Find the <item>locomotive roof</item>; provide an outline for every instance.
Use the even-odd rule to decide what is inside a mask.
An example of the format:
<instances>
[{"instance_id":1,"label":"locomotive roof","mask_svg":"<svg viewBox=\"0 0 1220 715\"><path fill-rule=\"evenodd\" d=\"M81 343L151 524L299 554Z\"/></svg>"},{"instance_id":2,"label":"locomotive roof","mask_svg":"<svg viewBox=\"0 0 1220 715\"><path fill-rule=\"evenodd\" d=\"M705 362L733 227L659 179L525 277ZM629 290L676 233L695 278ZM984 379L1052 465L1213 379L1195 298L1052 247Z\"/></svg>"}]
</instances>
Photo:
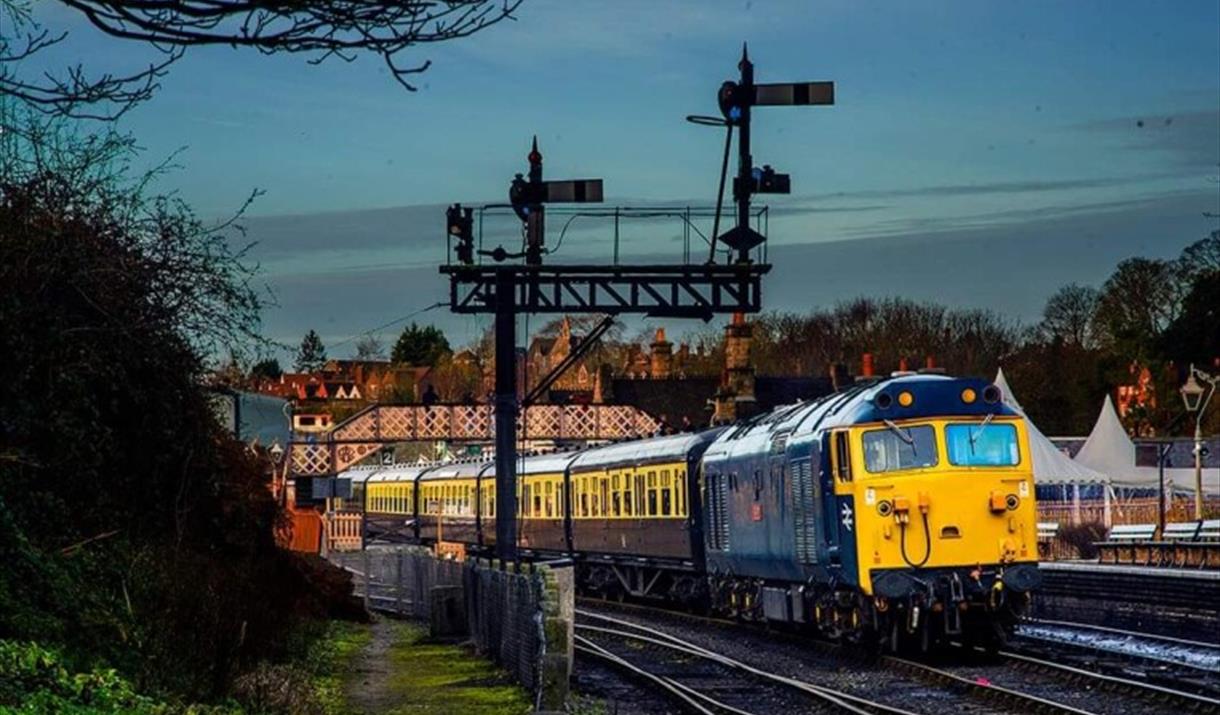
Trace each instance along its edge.
<instances>
[{"instance_id":1,"label":"locomotive roof","mask_svg":"<svg viewBox=\"0 0 1220 715\"><path fill-rule=\"evenodd\" d=\"M861 383L812 401L783 406L729 428L708 450L705 458L714 459L771 450L773 439L786 434L790 444L815 440L826 430L850 425L914 419L938 416L953 416L1016 415L1002 402L986 403L981 396L989 381L976 378L958 378L939 375L917 374L886 378L866 383ZM897 397L900 392L911 392L915 401L908 407L899 406ZM969 404L962 401L961 392L971 387L981 397ZM890 404L883 408L879 406L877 397L884 394L890 398Z\"/></svg>"},{"instance_id":2,"label":"locomotive roof","mask_svg":"<svg viewBox=\"0 0 1220 715\"><path fill-rule=\"evenodd\" d=\"M701 451L724 431L722 427L695 433L689 433L639 440L628 441L583 451L571 464L571 468L574 473L612 465L656 463L664 461L686 460L695 449Z\"/></svg>"}]
</instances>

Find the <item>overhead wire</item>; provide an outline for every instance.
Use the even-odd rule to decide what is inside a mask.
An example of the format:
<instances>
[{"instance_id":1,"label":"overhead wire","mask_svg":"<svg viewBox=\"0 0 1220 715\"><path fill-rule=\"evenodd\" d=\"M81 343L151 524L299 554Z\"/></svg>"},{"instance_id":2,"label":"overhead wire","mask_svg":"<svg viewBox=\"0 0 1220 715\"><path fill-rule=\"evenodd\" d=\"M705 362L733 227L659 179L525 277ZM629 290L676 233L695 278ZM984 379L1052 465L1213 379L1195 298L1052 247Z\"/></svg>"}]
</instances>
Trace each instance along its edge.
<instances>
[{"instance_id":1,"label":"overhead wire","mask_svg":"<svg viewBox=\"0 0 1220 715\"><path fill-rule=\"evenodd\" d=\"M352 336L344 340L331 344L330 349L340 346L345 345L366 336L380 331L406 321L421 314L447 305L447 302L437 302L428 306L378 326Z\"/></svg>"}]
</instances>

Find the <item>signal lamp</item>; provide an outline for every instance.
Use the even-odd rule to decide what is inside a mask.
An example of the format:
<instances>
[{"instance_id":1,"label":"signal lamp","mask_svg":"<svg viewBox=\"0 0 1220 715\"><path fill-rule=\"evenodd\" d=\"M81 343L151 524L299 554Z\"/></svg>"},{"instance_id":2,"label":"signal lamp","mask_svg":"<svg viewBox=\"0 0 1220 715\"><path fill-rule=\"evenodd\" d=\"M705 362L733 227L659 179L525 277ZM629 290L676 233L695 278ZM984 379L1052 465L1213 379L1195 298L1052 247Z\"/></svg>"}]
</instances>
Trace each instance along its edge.
<instances>
[{"instance_id":1,"label":"signal lamp","mask_svg":"<svg viewBox=\"0 0 1220 715\"><path fill-rule=\"evenodd\" d=\"M973 388L965 388L961 394L961 400L967 404L971 404L975 402L977 398L977 394Z\"/></svg>"},{"instance_id":2,"label":"signal lamp","mask_svg":"<svg viewBox=\"0 0 1220 715\"><path fill-rule=\"evenodd\" d=\"M903 407L909 407L914 403L914 395L908 391L903 391L898 396L898 403Z\"/></svg>"}]
</instances>

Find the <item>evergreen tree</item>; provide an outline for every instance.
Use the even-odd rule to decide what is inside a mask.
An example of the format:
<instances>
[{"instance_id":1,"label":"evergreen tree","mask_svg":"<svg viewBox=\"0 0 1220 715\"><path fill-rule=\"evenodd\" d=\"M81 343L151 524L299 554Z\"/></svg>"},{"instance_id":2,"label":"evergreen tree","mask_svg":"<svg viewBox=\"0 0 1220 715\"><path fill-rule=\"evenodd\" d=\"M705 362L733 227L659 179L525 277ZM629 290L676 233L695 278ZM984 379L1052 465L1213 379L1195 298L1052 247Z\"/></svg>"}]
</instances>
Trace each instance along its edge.
<instances>
[{"instance_id":1,"label":"evergreen tree","mask_svg":"<svg viewBox=\"0 0 1220 715\"><path fill-rule=\"evenodd\" d=\"M320 370L325 364L327 360L325 348L320 338L312 328L304 337L299 348L294 368L299 372L310 372Z\"/></svg>"},{"instance_id":2,"label":"evergreen tree","mask_svg":"<svg viewBox=\"0 0 1220 715\"><path fill-rule=\"evenodd\" d=\"M442 357L452 352L444 333L432 325L421 328L414 323L404 329L392 351L393 362L419 366L436 366Z\"/></svg>"},{"instance_id":3,"label":"evergreen tree","mask_svg":"<svg viewBox=\"0 0 1220 715\"><path fill-rule=\"evenodd\" d=\"M256 379L260 379L277 380L282 375L283 371L281 366L277 359L273 358L268 358L255 363L250 370L250 377Z\"/></svg>"}]
</instances>

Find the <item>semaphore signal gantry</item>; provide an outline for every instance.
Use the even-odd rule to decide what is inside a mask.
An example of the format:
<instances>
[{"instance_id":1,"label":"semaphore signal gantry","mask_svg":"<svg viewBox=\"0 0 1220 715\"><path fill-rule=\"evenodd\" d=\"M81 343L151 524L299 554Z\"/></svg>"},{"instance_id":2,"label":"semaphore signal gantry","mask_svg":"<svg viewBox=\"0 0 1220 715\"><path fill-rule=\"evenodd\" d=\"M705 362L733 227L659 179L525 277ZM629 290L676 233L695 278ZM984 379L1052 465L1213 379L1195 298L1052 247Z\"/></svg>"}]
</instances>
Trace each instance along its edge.
<instances>
[{"instance_id":1,"label":"semaphore signal gantry","mask_svg":"<svg viewBox=\"0 0 1220 715\"><path fill-rule=\"evenodd\" d=\"M761 310L761 279L771 266L750 257L766 240L750 223L750 200L755 193L790 193L790 176L776 172L769 166L754 168L750 140L753 106L834 104L833 82L755 84L754 67L743 46L739 81L724 82L716 95L722 117L688 116L690 122L727 128L708 263L544 265L546 205L553 203L600 203L603 199L602 179L548 181L543 179L543 158L535 138L528 156L528 174L516 174L509 187L510 205L524 226L525 250L513 254L501 246L489 251L475 250L473 209L456 203L447 210L447 233L453 247L453 259L439 270L450 277L450 310L462 314L491 314L495 315L496 547L499 558L516 559L516 427L518 411L515 329L517 314L600 313L610 317L624 314L710 320L714 314L755 313ZM732 186L737 220L731 229L718 233L731 143L735 129L738 137L738 171ZM736 252L734 261L715 262L717 242ZM595 341L587 340L577 350L586 350ZM477 256L493 259L491 263L478 263Z\"/></svg>"}]
</instances>

